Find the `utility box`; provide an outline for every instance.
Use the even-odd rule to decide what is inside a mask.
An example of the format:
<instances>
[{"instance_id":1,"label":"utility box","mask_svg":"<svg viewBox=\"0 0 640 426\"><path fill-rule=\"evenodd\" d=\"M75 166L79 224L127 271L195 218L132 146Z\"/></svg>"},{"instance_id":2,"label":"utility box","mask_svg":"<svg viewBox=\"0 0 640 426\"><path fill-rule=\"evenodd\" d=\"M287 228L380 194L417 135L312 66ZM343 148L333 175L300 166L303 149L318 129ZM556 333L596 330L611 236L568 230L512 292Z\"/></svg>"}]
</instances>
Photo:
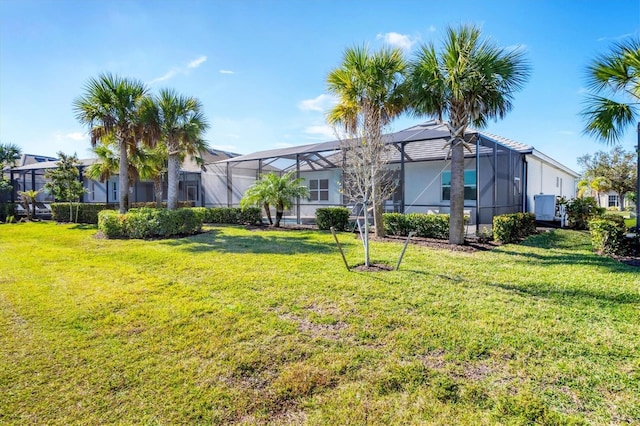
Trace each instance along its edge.
<instances>
[{"instance_id":1,"label":"utility box","mask_svg":"<svg viewBox=\"0 0 640 426\"><path fill-rule=\"evenodd\" d=\"M534 212L536 220L547 221L555 221L556 203L556 196L552 194L539 194L534 196Z\"/></svg>"}]
</instances>

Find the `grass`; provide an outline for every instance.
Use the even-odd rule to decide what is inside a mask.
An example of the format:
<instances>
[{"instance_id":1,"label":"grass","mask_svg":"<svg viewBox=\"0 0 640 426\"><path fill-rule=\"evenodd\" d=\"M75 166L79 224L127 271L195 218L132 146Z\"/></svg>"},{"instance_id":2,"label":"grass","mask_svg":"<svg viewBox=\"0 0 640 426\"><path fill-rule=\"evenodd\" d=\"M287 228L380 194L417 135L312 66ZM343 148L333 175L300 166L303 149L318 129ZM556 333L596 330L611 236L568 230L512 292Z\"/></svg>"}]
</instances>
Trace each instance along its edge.
<instances>
[{"instance_id":1,"label":"grass","mask_svg":"<svg viewBox=\"0 0 640 426\"><path fill-rule=\"evenodd\" d=\"M400 271L373 273L347 272L329 233L309 231L251 231L234 227L215 227L194 237L173 240L133 241L95 239L96 228L46 223L0 224L0 424L102 424L106 423L191 424L619 424L640 423L640 276L637 269L591 254L587 234L560 230L534 236L521 245L505 245L491 252L461 253L409 246ZM394 264L402 248L400 244L374 243L373 258ZM360 264L362 246L351 234L339 234L350 265Z\"/></svg>"}]
</instances>

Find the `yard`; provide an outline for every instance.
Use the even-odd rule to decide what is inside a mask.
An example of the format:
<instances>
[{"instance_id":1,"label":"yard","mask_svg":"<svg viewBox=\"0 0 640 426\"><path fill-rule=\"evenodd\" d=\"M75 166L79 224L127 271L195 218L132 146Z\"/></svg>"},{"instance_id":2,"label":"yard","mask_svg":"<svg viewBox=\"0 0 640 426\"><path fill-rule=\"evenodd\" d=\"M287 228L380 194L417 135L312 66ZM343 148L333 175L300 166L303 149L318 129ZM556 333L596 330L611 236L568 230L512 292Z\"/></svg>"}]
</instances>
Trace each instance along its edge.
<instances>
[{"instance_id":1,"label":"yard","mask_svg":"<svg viewBox=\"0 0 640 426\"><path fill-rule=\"evenodd\" d=\"M399 272L347 272L329 232L252 230L236 227L213 227L194 237L173 240L133 241L97 239L95 227L42 222L0 226L0 424L204 423L209 424L534 424L640 424L640 275L637 269L591 253L587 233L556 231L534 236L521 245L504 245L492 251L469 253L409 246ZM394 264L402 248L399 243L373 243L372 259ZM351 266L361 262L362 245L350 233L339 234Z\"/></svg>"}]
</instances>

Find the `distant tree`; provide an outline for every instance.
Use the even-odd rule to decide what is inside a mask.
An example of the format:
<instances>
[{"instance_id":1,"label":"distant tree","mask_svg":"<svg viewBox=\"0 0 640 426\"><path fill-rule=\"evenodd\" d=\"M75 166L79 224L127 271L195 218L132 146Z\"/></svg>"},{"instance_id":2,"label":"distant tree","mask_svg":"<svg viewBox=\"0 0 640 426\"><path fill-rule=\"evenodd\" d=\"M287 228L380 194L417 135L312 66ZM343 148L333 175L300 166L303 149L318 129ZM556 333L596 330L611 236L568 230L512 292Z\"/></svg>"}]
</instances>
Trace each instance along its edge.
<instances>
[{"instance_id":1,"label":"distant tree","mask_svg":"<svg viewBox=\"0 0 640 426\"><path fill-rule=\"evenodd\" d=\"M13 189L9 180L5 178L4 173L5 167L13 167L17 161L21 156L21 149L17 145L9 143L9 144L0 144L0 195L4 192L10 191Z\"/></svg>"},{"instance_id":2,"label":"distant tree","mask_svg":"<svg viewBox=\"0 0 640 426\"><path fill-rule=\"evenodd\" d=\"M327 119L330 124L342 126L346 134L345 140L359 138L368 145L366 150L372 157L368 159L347 156L349 160L356 160L356 167L360 166L359 159L369 164L373 159L384 161L387 157L381 153L385 148L382 129L405 110L406 104L402 91L402 85L407 65L406 61L400 49L383 48L375 52L370 52L366 46L346 49L340 66L330 72L327 78L328 90L338 97L339 103L328 112ZM375 234L380 237L384 236L384 227L382 217L382 204L385 198L379 186L382 181L371 175L365 182L373 187L368 192L367 200L373 206ZM350 169L352 164L346 163L344 169ZM382 164L376 164L375 168L380 171ZM366 135L366 140L361 138ZM359 183L365 183L364 179Z\"/></svg>"},{"instance_id":3,"label":"distant tree","mask_svg":"<svg viewBox=\"0 0 640 426\"><path fill-rule=\"evenodd\" d=\"M49 169L45 172L45 176L48 180L44 188L47 192L53 195L55 200L69 202L70 213L69 218L73 222L73 202L79 202L81 196L85 193L85 189L81 180L79 169L80 163L76 154L71 155L67 155L62 152L57 152L60 161L56 162L57 167L54 169ZM76 222L77 218L78 209L76 211Z\"/></svg>"},{"instance_id":4,"label":"distant tree","mask_svg":"<svg viewBox=\"0 0 640 426\"><path fill-rule=\"evenodd\" d=\"M448 144L451 155L450 231L449 244L464 244L464 150L467 143L464 138L468 127L472 125L482 129L490 119L503 118L512 108L513 94L524 85L529 75L529 66L521 50L498 47L488 40L482 40L480 29L474 26L462 26L458 28L449 28L441 51L437 52L433 44L423 45L410 67L410 72L407 79L410 89L412 108L416 115L434 116L440 120L447 116L450 133Z\"/></svg>"},{"instance_id":5,"label":"distant tree","mask_svg":"<svg viewBox=\"0 0 640 426\"><path fill-rule=\"evenodd\" d=\"M90 79L85 88L85 94L74 101L74 108L78 121L89 126L92 146L106 138L114 137L119 151L119 170L127 170L129 166L128 157L129 151L137 145L142 137L140 125L140 106L148 91L147 87L141 82L108 74L103 74L96 78ZM120 190L119 199L121 213L125 213L129 205L129 173L119 173L119 186Z\"/></svg>"},{"instance_id":6,"label":"distant tree","mask_svg":"<svg viewBox=\"0 0 640 426\"><path fill-rule=\"evenodd\" d=\"M610 152L606 152L600 151L592 155L588 154L578 158L578 162L584 169L583 175L592 182L592 187L597 192L601 192L605 190L613 190L620 196L620 207L622 208L626 194L633 191L637 180L636 172L637 168L636 161L636 154L633 152L625 152L621 147L617 146ZM593 186L597 182L597 186Z\"/></svg>"},{"instance_id":7,"label":"distant tree","mask_svg":"<svg viewBox=\"0 0 640 426\"><path fill-rule=\"evenodd\" d=\"M606 193L611 189L609 183L605 177L601 176L597 176L590 181L590 187L595 193L597 201L599 207L601 207L600 198L602 193Z\"/></svg>"},{"instance_id":8,"label":"distant tree","mask_svg":"<svg viewBox=\"0 0 640 426\"><path fill-rule=\"evenodd\" d=\"M240 204L243 208L254 205L263 206L271 224L272 224L269 210L271 205L274 205L276 210L276 217L273 223L273 227L280 227L280 223L284 214L284 210L291 207L294 199L298 197L307 197L309 193L307 187L302 184L304 178L294 178L294 172L288 172L281 176L274 173L263 174L260 179L247 189Z\"/></svg>"}]
</instances>

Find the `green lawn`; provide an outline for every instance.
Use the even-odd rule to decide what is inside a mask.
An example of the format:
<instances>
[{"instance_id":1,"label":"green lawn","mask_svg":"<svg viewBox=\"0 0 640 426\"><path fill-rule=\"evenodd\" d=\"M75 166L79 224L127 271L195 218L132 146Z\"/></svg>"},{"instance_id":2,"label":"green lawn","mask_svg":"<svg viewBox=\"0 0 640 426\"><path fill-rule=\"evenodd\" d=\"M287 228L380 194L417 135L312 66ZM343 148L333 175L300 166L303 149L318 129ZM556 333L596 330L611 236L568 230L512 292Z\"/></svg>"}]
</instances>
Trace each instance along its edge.
<instances>
[{"instance_id":1,"label":"green lawn","mask_svg":"<svg viewBox=\"0 0 640 426\"><path fill-rule=\"evenodd\" d=\"M278 424L353 425L376 424L640 424L640 270L591 254L587 234L561 230L532 237L523 245L505 245L491 252L461 253L409 246L400 271L371 273L347 272L329 233L310 231L253 231L232 227L213 227L202 235L176 240L136 241L95 239L96 228L46 223L0 225L0 424L177 424ZM373 258L394 264L402 248L401 244L374 243ZM350 234L340 234L350 265L361 262L362 245Z\"/></svg>"}]
</instances>

